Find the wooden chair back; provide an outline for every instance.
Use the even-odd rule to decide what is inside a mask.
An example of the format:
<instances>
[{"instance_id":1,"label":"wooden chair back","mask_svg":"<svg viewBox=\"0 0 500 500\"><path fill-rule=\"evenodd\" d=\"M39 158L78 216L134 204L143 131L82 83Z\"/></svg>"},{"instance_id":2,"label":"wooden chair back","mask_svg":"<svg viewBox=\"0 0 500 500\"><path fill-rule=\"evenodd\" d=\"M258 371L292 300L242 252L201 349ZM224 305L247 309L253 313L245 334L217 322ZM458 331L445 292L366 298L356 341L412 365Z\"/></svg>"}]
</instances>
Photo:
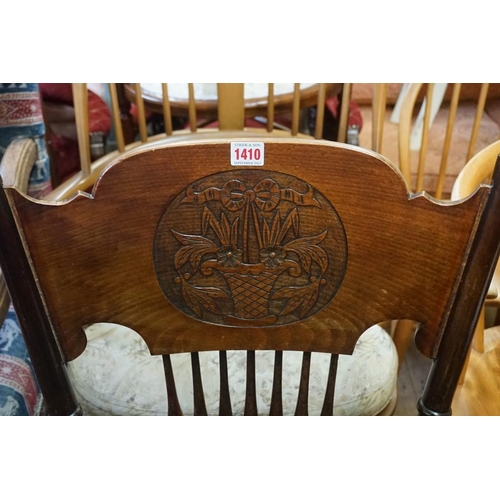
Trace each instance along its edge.
<instances>
[{"instance_id":1,"label":"wooden chair back","mask_svg":"<svg viewBox=\"0 0 500 500\"><path fill-rule=\"evenodd\" d=\"M103 321L126 325L142 336L152 355L163 355L170 414L180 413L169 354L192 352L195 407L203 414L203 392L197 352L220 350L220 412L230 413L224 352L235 349L248 351L246 414L255 414L255 350L276 350L271 414L280 414L282 351L303 351L302 371L296 414L306 413L311 352L331 353L331 365L322 414L332 415L338 354L351 354L360 335L371 325L395 318L407 318L420 322L415 342L422 353L436 360L418 407L422 414L448 414L492 270L488 264L498 255L498 242L487 238L500 216L500 168L496 168L493 186L485 186L461 204L438 203L425 196L411 197L397 169L377 154L332 142L289 139L264 139L263 165L244 166L231 161L231 148L242 147L230 139L150 146L125 154L105 170L91 194L80 193L67 202L51 203L31 200L10 186L0 190L0 230L12 244L0 249L1 264L50 414L72 414L79 409L65 371L65 363L78 357L85 349L86 338L81 326Z\"/></svg>"},{"instance_id":2,"label":"wooden chair back","mask_svg":"<svg viewBox=\"0 0 500 500\"><path fill-rule=\"evenodd\" d=\"M440 107L439 98L439 92L435 92L437 84L412 83L408 86L401 110L399 125L399 166L412 191L418 192L424 189L440 200L444 195L449 198L449 188L444 187L446 176L449 172L448 167L450 155L459 155L458 164L463 165L472 158L475 153L493 140L498 139L498 130L492 139L490 132L483 139L480 133L489 87L489 83L482 83L476 95L468 91L465 99L461 99L462 83L448 84L444 98L449 103L446 130L442 142L442 148L436 171L435 183L431 185L423 182L429 171L429 163L428 159L429 141L435 139L432 130L433 118ZM454 130L456 135L457 114L464 105L470 106L473 104L475 108L473 124L467 130L468 137L466 150L461 157L457 149L462 145L462 139L459 143L453 140ZM413 127L416 123L416 104L421 102L424 95L425 111L417 125L421 133L421 140L417 158L412 153L410 145ZM458 125L463 128L463 122Z\"/></svg>"},{"instance_id":3,"label":"wooden chair back","mask_svg":"<svg viewBox=\"0 0 500 500\"><path fill-rule=\"evenodd\" d=\"M346 142L351 84L335 84L319 83L302 89L300 83L293 84L293 93L275 95L275 84L268 84L267 96L244 100L244 83L217 83L217 104L216 109L211 101L196 98L194 83L187 84L188 95L186 99L173 99L169 94L169 85L161 83L161 95L146 94L140 83L128 84L108 83L112 118L118 148L92 163L89 136L89 126L86 84L74 83L73 94L80 158L81 170L48 195L47 199L54 200L65 198L77 189L89 190L104 168L120 154L152 142L171 142L191 140L194 134L218 134L245 130L246 135L289 137L312 137L300 128L301 110L316 106L313 138L321 139L328 125L325 121L325 103L327 98L338 93L341 97L336 137L341 142ZM163 116L165 132L154 135L148 135L145 95L151 109ZM245 128L245 116L258 116L268 125L262 128ZM130 106L132 102L136 105L139 140L135 140L135 134L131 126ZM173 116L189 118L189 128L174 131ZM290 113L291 127L287 128L275 123L276 114ZM205 124L216 119L219 123L217 128L205 128L199 125L198 114L205 118Z\"/></svg>"}]
</instances>

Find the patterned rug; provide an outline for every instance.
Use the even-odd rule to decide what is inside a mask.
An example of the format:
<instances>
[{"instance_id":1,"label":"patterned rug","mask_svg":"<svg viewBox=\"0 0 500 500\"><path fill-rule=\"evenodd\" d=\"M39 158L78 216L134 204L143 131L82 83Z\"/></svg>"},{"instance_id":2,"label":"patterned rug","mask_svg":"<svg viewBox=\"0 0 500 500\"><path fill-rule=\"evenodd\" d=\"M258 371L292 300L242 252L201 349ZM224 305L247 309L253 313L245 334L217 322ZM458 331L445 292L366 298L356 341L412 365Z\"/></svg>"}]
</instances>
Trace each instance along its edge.
<instances>
[{"instance_id":1,"label":"patterned rug","mask_svg":"<svg viewBox=\"0 0 500 500\"><path fill-rule=\"evenodd\" d=\"M24 342L16 315L11 307L0 331L0 416L28 416L39 415L42 401L37 382L34 376L30 359Z\"/></svg>"}]
</instances>

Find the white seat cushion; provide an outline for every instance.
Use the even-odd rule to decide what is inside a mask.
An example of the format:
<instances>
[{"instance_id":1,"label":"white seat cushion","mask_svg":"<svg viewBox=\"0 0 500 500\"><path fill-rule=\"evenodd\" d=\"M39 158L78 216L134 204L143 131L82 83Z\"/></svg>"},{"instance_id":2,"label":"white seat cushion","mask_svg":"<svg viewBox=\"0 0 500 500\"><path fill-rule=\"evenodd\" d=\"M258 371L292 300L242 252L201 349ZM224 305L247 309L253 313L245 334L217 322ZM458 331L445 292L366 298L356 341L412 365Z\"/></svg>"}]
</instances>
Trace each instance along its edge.
<instances>
[{"instance_id":1,"label":"white seat cushion","mask_svg":"<svg viewBox=\"0 0 500 500\"><path fill-rule=\"evenodd\" d=\"M161 356L151 356L142 338L130 329L113 324L99 323L86 328L88 344L84 354L68 364L69 373L85 414L92 415L167 415L166 387ZM396 392L398 359L394 345L388 333L379 326L375 325L366 331L359 339L353 355L339 357L334 407L334 415L375 415L387 406ZM230 391L233 414L243 415L246 381L246 351L227 351ZM283 411L285 415L294 415L301 372L302 353L285 351L283 355ZM309 415L319 415L322 408L330 360L330 354L312 353L309 392ZM268 414L271 400L274 360L274 351L256 351L256 376L258 413L264 415ZM217 415L219 402L219 361L218 352L201 352L200 360L206 404L209 415ZM185 415L193 415L193 392L190 354L177 354L171 356L179 400Z\"/></svg>"}]
</instances>

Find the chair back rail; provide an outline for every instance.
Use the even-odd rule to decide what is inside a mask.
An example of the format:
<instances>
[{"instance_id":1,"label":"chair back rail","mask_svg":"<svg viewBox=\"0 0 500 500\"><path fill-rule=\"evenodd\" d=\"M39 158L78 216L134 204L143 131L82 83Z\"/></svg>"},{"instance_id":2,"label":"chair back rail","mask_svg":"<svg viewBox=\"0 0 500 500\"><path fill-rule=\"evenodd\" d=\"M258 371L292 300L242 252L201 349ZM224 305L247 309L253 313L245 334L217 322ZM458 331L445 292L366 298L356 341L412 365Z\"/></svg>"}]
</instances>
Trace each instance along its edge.
<instances>
[{"instance_id":1,"label":"chair back rail","mask_svg":"<svg viewBox=\"0 0 500 500\"><path fill-rule=\"evenodd\" d=\"M206 129L198 126L199 114L204 120L207 115L207 105L196 99L194 84L188 84L188 97L186 102L178 103L169 97L168 83L161 83L161 96L155 109L164 119L165 133L148 137L146 112L143 90L139 84L109 84L110 104L118 149L91 163L86 88L86 84L73 84L77 133L79 138L79 152L82 169L59 186L48 196L48 200L56 200L68 197L77 190L89 190L104 168L121 153L134 149L144 144L169 139L173 141L186 139L184 135L196 133L218 133L213 129ZM338 120L338 140L345 143L347 139L347 126L349 118L349 101L351 93L351 84L316 84L301 91L300 84L294 84L293 98L291 104L281 95L275 95L275 84L269 83L267 97L263 99L253 99L251 115L255 114L254 108L258 108L259 116L265 116L266 129L255 128L245 130L257 136L262 135L265 130L270 134L280 136L308 137L300 127L300 110L313 105L317 108L314 137L320 140L325 129L325 100L338 92L341 97L340 113ZM217 102L219 130L226 131L244 130L244 122L241 116L244 107L241 94L243 84L218 84L219 101ZM137 110L137 124L139 131L139 141L130 138L132 128L129 110L130 102L134 102ZM174 113L178 116L185 116L189 118L189 130L174 130L172 119ZM290 129L274 122L276 113L290 113L292 124Z\"/></svg>"},{"instance_id":2,"label":"chair back rail","mask_svg":"<svg viewBox=\"0 0 500 500\"><path fill-rule=\"evenodd\" d=\"M398 135L399 139L399 162L400 168L412 191L418 192L424 189L424 176L428 170L427 156L432 124L433 108L437 107L439 103L433 103L435 84L412 83L408 87L402 104ZM435 197L439 199L443 197L444 182L447 171L449 157L453 147L452 140L457 114L460 104L460 93L463 84L455 83L451 94L446 129L442 147L435 185L430 190ZM463 160L464 164L470 160L476 150L488 92L489 84L483 82L480 87L475 106L475 113L473 122L471 126L467 150ZM418 157L416 183L412 182L412 168L410 142L415 113L415 105L425 88L425 109L423 117L422 134Z\"/></svg>"},{"instance_id":3,"label":"chair back rail","mask_svg":"<svg viewBox=\"0 0 500 500\"><path fill-rule=\"evenodd\" d=\"M415 339L420 352L436 360L420 405L422 413L447 413L490 276L488 262L498 255L498 241L484 242L500 215L498 165L492 187L484 186L462 203L437 202L424 195L410 196L397 169L377 154L331 142L296 139L265 139L265 167L235 167L230 164L230 139L149 147L126 153L103 173L91 194L79 194L69 201L53 203L33 201L11 187L5 187L4 210L11 210L14 216L1 218L20 232L20 247L29 253L20 268L31 272L32 289L40 292L65 362L81 355L87 342L81 326L99 322L113 322L133 328L144 340L152 355L163 355L169 414L181 414L170 354L190 351L196 414L207 414L198 351L220 350L220 414L232 414L225 350L247 350L245 414L257 414L255 350L276 350L270 414L282 414L282 350L303 351L296 415L307 415L311 352L332 353L322 414L332 414L338 354L351 354L360 335L371 325L390 319L407 318L421 323ZM19 275L13 275L8 288L16 296Z\"/></svg>"}]
</instances>

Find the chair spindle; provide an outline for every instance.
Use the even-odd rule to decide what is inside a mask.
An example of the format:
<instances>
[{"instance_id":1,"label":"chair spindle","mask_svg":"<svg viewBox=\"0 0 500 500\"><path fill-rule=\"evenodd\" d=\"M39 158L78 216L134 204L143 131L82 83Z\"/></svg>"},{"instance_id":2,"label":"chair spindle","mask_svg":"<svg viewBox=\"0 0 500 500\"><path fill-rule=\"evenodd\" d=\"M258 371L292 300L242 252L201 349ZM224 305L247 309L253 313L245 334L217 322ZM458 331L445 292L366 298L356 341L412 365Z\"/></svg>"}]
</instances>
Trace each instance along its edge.
<instances>
[{"instance_id":1,"label":"chair spindle","mask_svg":"<svg viewBox=\"0 0 500 500\"><path fill-rule=\"evenodd\" d=\"M148 138L147 135L147 128L145 110L144 101L142 96L142 92L140 83L134 83L135 91L135 98L137 110L137 118L139 127L139 131L140 139L142 143L147 143Z\"/></svg>"},{"instance_id":2,"label":"chair spindle","mask_svg":"<svg viewBox=\"0 0 500 500\"><path fill-rule=\"evenodd\" d=\"M310 372L311 352L304 352L303 355L300 383L296 409L295 414L297 416L308 416L308 403L309 381Z\"/></svg>"},{"instance_id":3,"label":"chair spindle","mask_svg":"<svg viewBox=\"0 0 500 500\"><path fill-rule=\"evenodd\" d=\"M162 357L164 368L165 378L166 382L167 394L168 416L182 416L183 414L178 398L177 393L170 355L163 355Z\"/></svg>"},{"instance_id":4,"label":"chair spindle","mask_svg":"<svg viewBox=\"0 0 500 500\"><path fill-rule=\"evenodd\" d=\"M254 416L258 415L257 408L256 390L255 369L255 351L250 351L250 349L247 353L247 362L246 385L246 394L244 412L244 416Z\"/></svg>"},{"instance_id":5,"label":"chair spindle","mask_svg":"<svg viewBox=\"0 0 500 500\"><path fill-rule=\"evenodd\" d=\"M326 90L326 83L320 83L319 86L317 105L315 127L315 139L321 139L323 135L324 116L325 112Z\"/></svg>"},{"instance_id":6,"label":"chair spindle","mask_svg":"<svg viewBox=\"0 0 500 500\"><path fill-rule=\"evenodd\" d=\"M336 377L337 373L338 361L338 355L334 354L331 355L330 364L327 385L325 393L325 397L324 402L321 413L321 416L333 416L334 400Z\"/></svg>"},{"instance_id":7,"label":"chair spindle","mask_svg":"<svg viewBox=\"0 0 500 500\"><path fill-rule=\"evenodd\" d=\"M459 98L461 87L461 83L455 83L453 89L445 136L442 153L439 173L436 188L435 197L439 199L442 197L442 192L444 183L444 179L447 167L448 160L451 143L452 135L458 107Z\"/></svg>"},{"instance_id":8,"label":"chair spindle","mask_svg":"<svg viewBox=\"0 0 500 500\"><path fill-rule=\"evenodd\" d=\"M207 412L204 395L199 357L199 352L192 352L191 355L192 372L193 384L194 410L194 416L206 416Z\"/></svg>"},{"instance_id":9,"label":"chair spindle","mask_svg":"<svg viewBox=\"0 0 500 500\"><path fill-rule=\"evenodd\" d=\"M338 132L337 141L345 143L347 140L347 131L349 116L349 110L351 94L352 84L350 83L344 83L342 92L340 112L339 121L339 128Z\"/></svg>"},{"instance_id":10,"label":"chair spindle","mask_svg":"<svg viewBox=\"0 0 500 500\"><path fill-rule=\"evenodd\" d=\"M416 191L418 192L424 189L424 180L425 160L427 153L430 123L431 117L432 101L434 88L434 84L429 83L427 88L425 109L421 143L418 166Z\"/></svg>"},{"instance_id":11,"label":"chair spindle","mask_svg":"<svg viewBox=\"0 0 500 500\"><path fill-rule=\"evenodd\" d=\"M267 123L267 130L268 132L272 132L274 127L274 83L269 83L268 86L268 100Z\"/></svg>"},{"instance_id":12,"label":"chair spindle","mask_svg":"<svg viewBox=\"0 0 500 500\"><path fill-rule=\"evenodd\" d=\"M77 129L80 163L81 172L86 176L90 175L91 156L90 149L90 133L88 113L88 103L87 84L73 83L72 86L75 115Z\"/></svg>"},{"instance_id":13,"label":"chair spindle","mask_svg":"<svg viewBox=\"0 0 500 500\"><path fill-rule=\"evenodd\" d=\"M189 104L188 105L189 118L190 128L191 132L196 132L197 130L196 106L195 100L194 89L194 83L188 83Z\"/></svg>"},{"instance_id":14,"label":"chair spindle","mask_svg":"<svg viewBox=\"0 0 500 500\"><path fill-rule=\"evenodd\" d=\"M232 416L232 409L230 397L229 386L228 374L227 355L227 351L219 351L219 358L220 380L220 391L219 414L221 416Z\"/></svg>"},{"instance_id":15,"label":"chair spindle","mask_svg":"<svg viewBox=\"0 0 500 500\"><path fill-rule=\"evenodd\" d=\"M272 395L270 409L270 416L283 416L282 393L282 377L283 355L283 351L275 351L275 359L273 381Z\"/></svg>"},{"instance_id":16,"label":"chair spindle","mask_svg":"<svg viewBox=\"0 0 500 500\"><path fill-rule=\"evenodd\" d=\"M473 127L470 141L467 154L466 161L468 162L473 156L477 139L486 101L489 85L488 83L483 83L481 86Z\"/></svg>"},{"instance_id":17,"label":"chair spindle","mask_svg":"<svg viewBox=\"0 0 500 500\"><path fill-rule=\"evenodd\" d=\"M292 136L297 136L299 131L300 109L300 84L295 82L294 87L293 105L292 112Z\"/></svg>"},{"instance_id":18,"label":"chair spindle","mask_svg":"<svg viewBox=\"0 0 500 500\"><path fill-rule=\"evenodd\" d=\"M168 87L166 83L162 83L162 91L163 101L162 99L163 109L164 123L166 135L169 136L173 134L172 118L171 111L170 103L168 93Z\"/></svg>"},{"instance_id":19,"label":"chair spindle","mask_svg":"<svg viewBox=\"0 0 500 500\"><path fill-rule=\"evenodd\" d=\"M118 151L122 154L125 150L125 143L122 124L121 121L121 113L116 85L115 83L109 83L109 88L113 120Z\"/></svg>"}]
</instances>

